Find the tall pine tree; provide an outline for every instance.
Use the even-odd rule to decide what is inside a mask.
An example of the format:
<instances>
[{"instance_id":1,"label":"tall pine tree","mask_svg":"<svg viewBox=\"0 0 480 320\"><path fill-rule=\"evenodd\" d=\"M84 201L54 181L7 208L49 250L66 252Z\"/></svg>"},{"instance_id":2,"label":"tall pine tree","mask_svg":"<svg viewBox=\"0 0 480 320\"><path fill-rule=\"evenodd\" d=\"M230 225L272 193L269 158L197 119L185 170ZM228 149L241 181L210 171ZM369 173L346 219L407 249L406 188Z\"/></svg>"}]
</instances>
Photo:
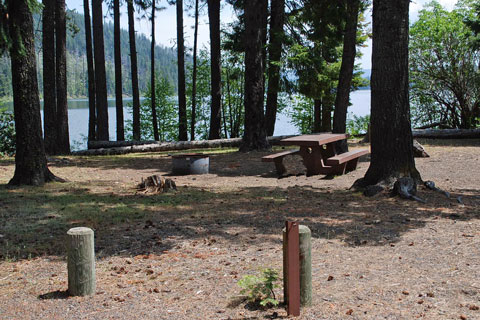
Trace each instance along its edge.
<instances>
[{"instance_id":1,"label":"tall pine tree","mask_svg":"<svg viewBox=\"0 0 480 320\"><path fill-rule=\"evenodd\" d=\"M6 0L0 4L0 12L3 21L0 22L0 50L8 49L10 54L12 73L12 81L14 104L14 113L16 137L15 171L13 178L9 181L9 185L42 185L47 181L60 180L48 170L42 133L38 88L32 11L39 8L35 7L36 2L25 0Z\"/></svg>"}]
</instances>

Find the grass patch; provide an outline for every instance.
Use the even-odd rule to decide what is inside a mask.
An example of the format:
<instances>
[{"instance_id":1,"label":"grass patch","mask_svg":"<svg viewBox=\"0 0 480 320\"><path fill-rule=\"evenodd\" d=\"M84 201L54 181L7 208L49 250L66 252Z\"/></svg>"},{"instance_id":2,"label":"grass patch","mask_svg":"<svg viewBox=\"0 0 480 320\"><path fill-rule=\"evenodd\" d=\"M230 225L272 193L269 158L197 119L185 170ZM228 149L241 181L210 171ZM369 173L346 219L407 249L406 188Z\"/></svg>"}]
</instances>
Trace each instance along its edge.
<instances>
[{"instance_id":1,"label":"grass patch","mask_svg":"<svg viewBox=\"0 0 480 320\"><path fill-rule=\"evenodd\" d=\"M73 183L62 184L58 183L51 183L41 187L25 187L13 189L0 185L0 198L3 199L0 205L0 259L7 259L12 260L47 254L64 254L64 238L67 230L73 227L82 226L92 228L98 236L124 226L140 224L147 220L156 220L155 216L192 208L199 203L215 197L212 193L190 188L183 189L181 193L169 193L149 195L138 194L106 193L95 193L89 190L94 184L80 187Z\"/></svg>"}]
</instances>

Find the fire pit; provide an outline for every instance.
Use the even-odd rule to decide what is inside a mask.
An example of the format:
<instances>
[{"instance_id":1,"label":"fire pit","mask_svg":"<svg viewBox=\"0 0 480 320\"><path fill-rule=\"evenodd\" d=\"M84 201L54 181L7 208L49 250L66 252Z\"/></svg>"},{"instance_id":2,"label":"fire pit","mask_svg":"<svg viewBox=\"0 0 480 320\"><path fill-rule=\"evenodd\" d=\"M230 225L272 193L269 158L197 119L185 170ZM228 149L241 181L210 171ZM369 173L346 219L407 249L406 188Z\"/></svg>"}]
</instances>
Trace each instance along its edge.
<instances>
[{"instance_id":1,"label":"fire pit","mask_svg":"<svg viewBox=\"0 0 480 320\"><path fill-rule=\"evenodd\" d=\"M201 153L188 153L186 154L180 154L172 156L172 163L173 167L172 169L172 173L177 175L200 174L209 174L209 156Z\"/></svg>"}]
</instances>

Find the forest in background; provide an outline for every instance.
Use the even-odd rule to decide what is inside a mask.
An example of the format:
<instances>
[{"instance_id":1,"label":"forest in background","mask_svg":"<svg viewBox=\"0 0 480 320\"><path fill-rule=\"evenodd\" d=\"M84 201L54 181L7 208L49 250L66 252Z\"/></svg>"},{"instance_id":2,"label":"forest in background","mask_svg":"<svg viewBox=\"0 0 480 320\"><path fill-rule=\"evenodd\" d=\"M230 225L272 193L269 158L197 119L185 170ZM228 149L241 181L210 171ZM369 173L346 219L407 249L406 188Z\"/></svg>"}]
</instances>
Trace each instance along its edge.
<instances>
[{"instance_id":1,"label":"forest in background","mask_svg":"<svg viewBox=\"0 0 480 320\"><path fill-rule=\"evenodd\" d=\"M84 16L75 11L69 10L67 14L69 18L69 28L67 28L67 92L69 98L87 98L87 70L85 37ZM177 57L176 48L169 48L157 45L155 52L155 58L156 72L166 78L175 89L177 85ZM136 36L139 82L140 92L144 92L150 82L150 39L143 34L137 32ZM107 21L104 25L105 53L107 85L108 96L114 96L115 90L114 61L114 31L112 21ZM128 30L121 29L121 36L122 64L122 73L123 93L128 96L132 95L130 66ZM4 53L0 58L0 100L8 101L12 100L11 69L10 58ZM43 97L43 74L42 51L42 28L38 16L35 20L35 29L38 77L40 96ZM190 59L187 55L186 63Z\"/></svg>"}]
</instances>

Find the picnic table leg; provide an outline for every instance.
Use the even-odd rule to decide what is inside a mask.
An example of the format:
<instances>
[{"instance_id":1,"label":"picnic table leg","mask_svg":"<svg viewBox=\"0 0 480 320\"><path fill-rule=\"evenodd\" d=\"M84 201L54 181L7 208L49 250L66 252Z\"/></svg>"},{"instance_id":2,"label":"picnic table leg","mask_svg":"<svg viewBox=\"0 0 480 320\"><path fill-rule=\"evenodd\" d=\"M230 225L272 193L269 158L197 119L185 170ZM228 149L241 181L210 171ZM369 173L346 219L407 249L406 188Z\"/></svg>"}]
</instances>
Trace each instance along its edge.
<instances>
[{"instance_id":1,"label":"picnic table leg","mask_svg":"<svg viewBox=\"0 0 480 320\"><path fill-rule=\"evenodd\" d=\"M320 174L322 166L323 168L321 149L320 147L301 147L300 150L300 155L302 156L303 162L307 170L307 176Z\"/></svg>"},{"instance_id":2,"label":"picnic table leg","mask_svg":"<svg viewBox=\"0 0 480 320\"><path fill-rule=\"evenodd\" d=\"M274 162L276 169L278 175L283 175L286 171L286 169L283 163L283 157L278 159L277 160L276 158Z\"/></svg>"},{"instance_id":3,"label":"picnic table leg","mask_svg":"<svg viewBox=\"0 0 480 320\"><path fill-rule=\"evenodd\" d=\"M337 175L341 175L345 174L346 170L347 163L343 163L332 167L331 172L331 174Z\"/></svg>"},{"instance_id":4,"label":"picnic table leg","mask_svg":"<svg viewBox=\"0 0 480 320\"><path fill-rule=\"evenodd\" d=\"M358 159L360 158L356 158L354 159L353 159L347 162L346 166L346 170L344 171L348 172L356 170L358 162Z\"/></svg>"},{"instance_id":5,"label":"picnic table leg","mask_svg":"<svg viewBox=\"0 0 480 320\"><path fill-rule=\"evenodd\" d=\"M327 158L327 154L328 155L335 151L327 145L327 149L323 149L323 146L315 147L300 147L300 154L303 158L303 162L307 170L307 176L322 174L335 174L340 175L345 172L345 164L341 164L337 166L328 166L324 165L323 160Z\"/></svg>"},{"instance_id":6,"label":"picnic table leg","mask_svg":"<svg viewBox=\"0 0 480 320\"><path fill-rule=\"evenodd\" d=\"M328 143L330 144L326 144L326 148L324 149L322 145L320 148L321 152L324 159L327 159L336 155L337 153L336 154L335 144L333 143Z\"/></svg>"}]
</instances>

